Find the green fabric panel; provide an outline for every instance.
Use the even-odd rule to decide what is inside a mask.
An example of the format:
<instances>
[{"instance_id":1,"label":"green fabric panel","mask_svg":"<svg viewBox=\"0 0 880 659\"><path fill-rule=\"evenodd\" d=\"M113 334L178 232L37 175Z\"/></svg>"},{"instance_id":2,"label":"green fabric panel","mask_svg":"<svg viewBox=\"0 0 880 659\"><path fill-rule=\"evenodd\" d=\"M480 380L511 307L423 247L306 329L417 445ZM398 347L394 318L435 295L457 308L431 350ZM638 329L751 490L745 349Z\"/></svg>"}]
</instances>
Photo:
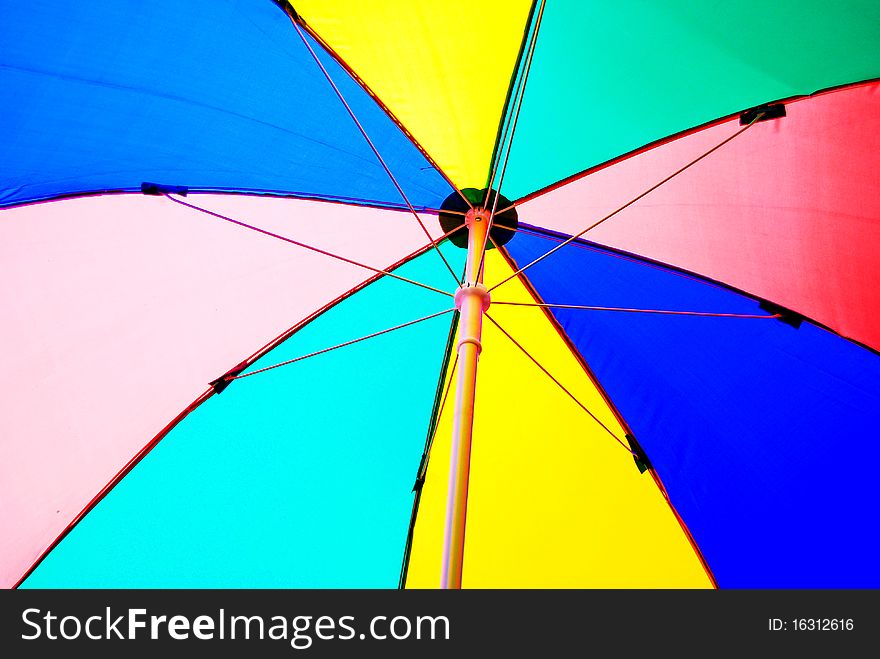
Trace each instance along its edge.
<instances>
[{"instance_id":1,"label":"green fabric panel","mask_svg":"<svg viewBox=\"0 0 880 659\"><path fill-rule=\"evenodd\" d=\"M416 477L452 315L446 315L350 346L235 382L191 413L66 537L26 581L23 587L396 587L404 549ZM335 306L255 364L251 370L293 358L452 307L452 299L386 277ZM451 292L456 285L433 250L400 268L400 274ZM465 251L450 247L444 250L454 267L462 267ZM243 354L256 346L242 346Z\"/></svg>"},{"instance_id":2,"label":"green fabric panel","mask_svg":"<svg viewBox=\"0 0 880 659\"><path fill-rule=\"evenodd\" d=\"M603 2L572 0L554 0L547 2L507 170L501 192L513 200L664 137L770 101L880 76L880 2L873 0L822 1L812 0L733 0L711 3L688 0Z\"/></svg>"}]
</instances>

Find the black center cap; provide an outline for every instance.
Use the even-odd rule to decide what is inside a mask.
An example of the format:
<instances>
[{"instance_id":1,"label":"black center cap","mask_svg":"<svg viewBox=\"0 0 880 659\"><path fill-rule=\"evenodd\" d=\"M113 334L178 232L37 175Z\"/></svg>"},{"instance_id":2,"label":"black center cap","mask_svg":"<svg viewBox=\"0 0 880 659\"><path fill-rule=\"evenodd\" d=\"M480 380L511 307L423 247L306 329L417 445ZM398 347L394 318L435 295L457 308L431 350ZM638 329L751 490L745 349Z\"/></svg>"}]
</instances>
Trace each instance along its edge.
<instances>
[{"instance_id":1,"label":"black center cap","mask_svg":"<svg viewBox=\"0 0 880 659\"><path fill-rule=\"evenodd\" d=\"M461 190L461 194L454 192L445 199L440 208L439 219L442 230L447 233L458 227L462 227L450 235L450 241L458 247L466 249L468 244L468 229L464 227L465 215L469 207L462 198L462 194L476 207L481 207L491 210L495 202L496 190L465 188ZM502 195L498 195L498 200L492 228L490 230L490 242L487 249L506 244L514 237L518 224L517 213L510 200Z\"/></svg>"}]
</instances>

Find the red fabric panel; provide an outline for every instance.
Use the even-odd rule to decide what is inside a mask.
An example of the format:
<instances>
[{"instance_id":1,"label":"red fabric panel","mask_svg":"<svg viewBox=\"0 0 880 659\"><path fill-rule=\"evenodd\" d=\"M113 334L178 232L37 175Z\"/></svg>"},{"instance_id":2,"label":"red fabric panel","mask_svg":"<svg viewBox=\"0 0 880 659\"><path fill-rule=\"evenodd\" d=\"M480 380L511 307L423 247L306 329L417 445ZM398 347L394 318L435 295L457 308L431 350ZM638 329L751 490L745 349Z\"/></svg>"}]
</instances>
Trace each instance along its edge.
<instances>
[{"instance_id":1,"label":"red fabric panel","mask_svg":"<svg viewBox=\"0 0 880 659\"><path fill-rule=\"evenodd\" d=\"M583 237L703 274L795 310L855 340L880 350L880 107L880 84L872 82L788 103L786 118L757 123L719 150ZM742 128L735 119L662 145L575 180L523 203L519 208L520 221L571 234L580 232Z\"/></svg>"}]
</instances>

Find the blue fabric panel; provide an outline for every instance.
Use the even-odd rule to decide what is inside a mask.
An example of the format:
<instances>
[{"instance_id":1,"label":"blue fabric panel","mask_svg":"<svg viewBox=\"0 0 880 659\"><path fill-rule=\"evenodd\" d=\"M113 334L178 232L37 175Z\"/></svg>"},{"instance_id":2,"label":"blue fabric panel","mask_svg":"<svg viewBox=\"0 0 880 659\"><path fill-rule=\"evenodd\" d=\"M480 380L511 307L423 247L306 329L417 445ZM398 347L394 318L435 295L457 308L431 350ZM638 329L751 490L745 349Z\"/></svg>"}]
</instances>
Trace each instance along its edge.
<instances>
[{"instance_id":1,"label":"blue fabric panel","mask_svg":"<svg viewBox=\"0 0 880 659\"><path fill-rule=\"evenodd\" d=\"M0 0L0 206L46 199L61 195L110 190L138 191L143 181L185 186L198 191L244 191L292 194L402 207L403 201L283 11L269 0L155 0L150 2L85 0L78 2ZM309 40L415 207L437 207L451 191L450 186L373 100L316 42Z\"/></svg>"},{"instance_id":2,"label":"blue fabric panel","mask_svg":"<svg viewBox=\"0 0 880 659\"><path fill-rule=\"evenodd\" d=\"M779 321L554 309L554 315L595 372L649 456L722 587L749 588L880 588L877 464L875 456L880 424L880 356L805 321L798 330ZM546 303L762 314L755 300L702 280L575 242L527 271L530 280ZM507 245L511 255L522 266L551 248L554 242L522 232ZM493 300L504 300L502 287L493 292ZM650 551L650 538L645 538L645 551Z\"/></svg>"},{"instance_id":3,"label":"blue fabric panel","mask_svg":"<svg viewBox=\"0 0 880 659\"><path fill-rule=\"evenodd\" d=\"M182 421L56 547L22 585L27 588L70 587L149 588L212 587L276 588L281 587L397 587L410 516L413 487L423 449L452 315L447 314L413 326L231 383L221 394L211 397ZM251 370L290 359L452 307L452 299L385 277L333 307L256 363ZM448 287L450 277L435 253L429 252L399 269L401 274L438 287ZM462 267L464 251L452 247L445 255L456 268ZM242 346L243 356L257 346Z\"/></svg>"}]
</instances>

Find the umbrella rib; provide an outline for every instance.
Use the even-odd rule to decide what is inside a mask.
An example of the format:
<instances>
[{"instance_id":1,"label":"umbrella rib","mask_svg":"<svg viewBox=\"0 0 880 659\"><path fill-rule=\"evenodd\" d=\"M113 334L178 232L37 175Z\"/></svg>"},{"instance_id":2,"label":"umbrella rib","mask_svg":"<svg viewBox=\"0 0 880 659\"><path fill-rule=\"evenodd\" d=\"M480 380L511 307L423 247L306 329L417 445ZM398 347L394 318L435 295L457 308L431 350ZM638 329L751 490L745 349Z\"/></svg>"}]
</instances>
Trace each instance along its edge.
<instances>
[{"instance_id":1,"label":"umbrella rib","mask_svg":"<svg viewBox=\"0 0 880 659\"><path fill-rule=\"evenodd\" d=\"M301 361L345 347L407 327L453 312L455 308L451 308L410 321L367 335L304 355L272 365L248 372L236 375L227 374L220 379L229 382L229 381L242 379Z\"/></svg>"},{"instance_id":2,"label":"umbrella rib","mask_svg":"<svg viewBox=\"0 0 880 659\"><path fill-rule=\"evenodd\" d=\"M312 38L316 40L377 104L387 116L391 119L422 154L429 163L431 167L422 167L421 170L434 168L466 204L469 209L474 207L461 189L457 187L451 178L430 155L424 147L407 129L395 114L343 58L301 16L287 12L291 21L303 28Z\"/></svg>"},{"instance_id":3,"label":"umbrella rib","mask_svg":"<svg viewBox=\"0 0 880 659\"><path fill-rule=\"evenodd\" d=\"M331 258L393 278L446 296L452 297L451 293L393 273L389 271L377 268L301 242L240 221L235 219L178 199L166 193L163 195L175 203L231 223L236 225L297 246ZM444 238L462 228L458 227L443 236Z\"/></svg>"},{"instance_id":4,"label":"umbrella rib","mask_svg":"<svg viewBox=\"0 0 880 659\"><path fill-rule=\"evenodd\" d=\"M538 31L541 23L546 0L542 0L535 22L535 27L530 38L530 42L526 54L523 73L518 82L514 99L515 109L511 121L506 123L502 134L499 152L504 150L505 143L507 143L507 151L502 164L498 188L499 192L510 153L515 130L520 110L524 96L525 88L537 40ZM498 161L496 160L489 179L489 189L493 185L498 168ZM492 211L493 215L497 206L497 196ZM508 129L510 133L510 140L508 143Z\"/></svg>"},{"instance_id":5,"label":"umbrella rib","mask_svg":"<svg viewBox=\"0 0 880 659\"><path fill-rule=\"evenodd\" d=\"M516 101L524 77L520 74L524 69L521 65L527 58L531 42L531 26L537 0L532 0L531 6L517 58L514 63L514 68L505 103L502 109L503 114L499 126L493 150L489 177L486 186L490 190L494 180L502 150L506 140L510 123L508 119L508 110Z\"/></svg>"},{"instance_id":6,"label":"umbrella rib","mask_svg":"<svg viewBox=\"0 0 880 659\"><path fill-rule=\"evenodd\" d=\"M487 313L483 314L522 352L545 374L583 410L617 442L621 447L633 456L638 457L638 454L634 451L591 411L567 388L556 378L510 334L496 321Z\"/></svg>"},{"instance_id":7,"label":"umbrella rib","mask_svg":"<svg viewBox=\"0 0 880 659\"><path fill-rule=\"evenodd\" d=\"M498 215L502 215L507 212L517 207L518 206L518 202L513 202L509 204L509 205L497 212Z\"/></svg>"},{"instance_id":8,"label":"umbrella rib","mask_svg":"<svg viewBox=\"0 0 880 659\"><path fill-rule=\"evenodd\" d=\"M492 301L492 305L500 305L557 309L587 310L668 315L750 319L779 319L781 315L725 313L691 311L637 308L615 307L580 305L514 302L498 301Z\"/></svg>"},{"instance_id":9,"label":"umbrella rib","mask_svg":"<svg viewBox=\"0 0 880 659\"><path fill-rule=\"evenodd\" d=\"M512 147L516 127L525 92L527 80L536 46L538 34L542 20L546 0L542 1L535 20L535 26L532 33L523 69L523 74L518 85L515 100L515 108L510 122L506 125L502 134L501 151L505 152L500 171L498 183L488 221L490 230L495 217L502 185ZM480 273L484 269L485 253L488 247L489 237L488 232L481 248ZM490 191L493 187L497 170L498 162L496 161L491 174L488 187ZM504 146L506 140L507 147L505 151ZM510 132L508 142L508 127Z\"/></svg>"},{"instance_id":10,"label":"umbrella rib","mask_svg":"<svg viewBox=\"0 0 880 659\"><path fill-rule=\"evenodd\" d=\"M740 135L754 125L765 113L760 112L745 126L696 158L683 166L662 180L607 215L592 224L577 234L570 237L558 245L521 268L489 289L491 291L507 282L548 257L554 253L621 212L688 169L713 153Z\"/></svg>"},{"instance_id":11,"label":"umbrella rib","mask_svg":"<svg viewBox=\"0 0 880 659\"><path fill-rule=\"evenodd\" d=\"M432 244L453 278L458 282L457 276L446 258L442 253L422 220L410 202L404 191L351 108L304 35L298 22L294 20L293 25L305 46L340 100L384 170L387 174L408 208Z\"/></svg>"}]
</instances>

